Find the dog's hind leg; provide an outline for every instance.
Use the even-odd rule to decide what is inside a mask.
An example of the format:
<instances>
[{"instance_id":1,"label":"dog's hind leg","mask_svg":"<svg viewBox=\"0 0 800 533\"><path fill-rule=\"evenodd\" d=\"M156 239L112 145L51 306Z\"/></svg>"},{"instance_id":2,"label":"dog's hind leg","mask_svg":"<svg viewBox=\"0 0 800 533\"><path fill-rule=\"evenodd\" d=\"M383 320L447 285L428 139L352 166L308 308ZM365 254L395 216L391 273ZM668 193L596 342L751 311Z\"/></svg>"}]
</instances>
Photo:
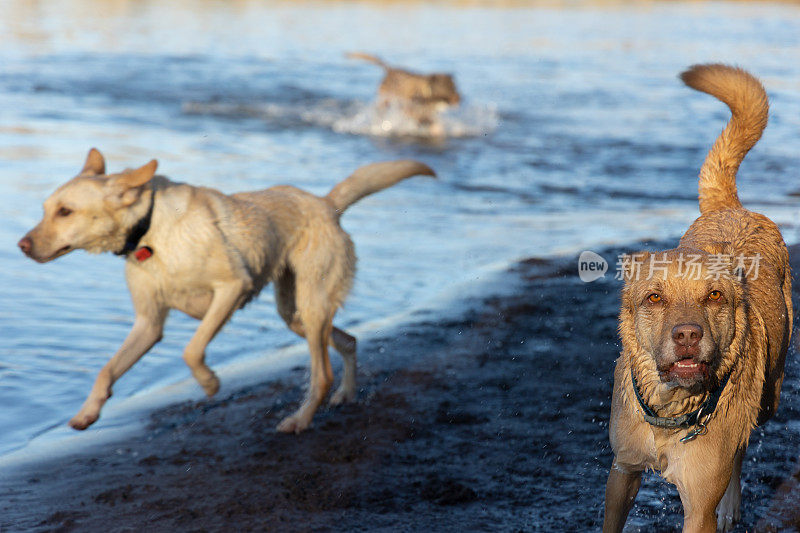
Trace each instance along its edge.
<instances>
[{"instance_id":1,"label":"dog's hind leg","mask_svg":"<svg viewBox=\"0 0 800 533\"><path fill-rule=\"evenodd\" d=\"M356 355L356 349L357 343L356 338L339 328L333 327L331 338L332 344L335 348L343 357L343 372L341 384L332 396L329 402L332 405L338 405L345 402L350 402L354 400L356 395L356 370L357 366Z\"/></svg>"},{"instance_id":2,"label":"dog's hind leg","mask_svg":"<svg viewBox=\"0 0 800 533\"><path fill-rule=\"evenodd\" d=\"M357 342L356 338L343 330L333 326L331 334L329 338L329 345L337 350L341 355L343 359L343 371L341 383L329 401L329 405L339 405L346 402L351 402L355 399L356 393L356 383L357 365L356 350ZM302 337L306 337L305 330L299 317L296 317L292 320L286 322L290 329Z\"/></svg>"},{"instance_id":3,"label":"dog's hind leg","mask_svg":"<svg viewBox=\"0 0 800 533\"><path fill-rule=\"evenodd\" d=\"M357 351L357 339L345 331L333 326L331 335L329 337L329 345L338 351L343 359L343 372L341 384L332 396L329 402L332 405L336 405L354 400L356 395ZM275 281L275 295L278 312L290 329L301 337L305 338L306 334L304 326L296 307L295 281L293 272L288 269Z\"/></svg>"},{"instance_id":4,"label":"dog's hind leg","mask_svg":"<svg viewBox=\"0 0 800 533\"><path fill-rule=\"evenodd\" d=\"M316 411L329 392L333 382L333 375L328 350L333 328L332 321L336 308L325 288L325 276L319 276L310 268L305 276L298 276L295 288L295 304L297 309L295 315L299 317L301 326L297 327L294 320L296 330L304 335L308 343L311 359L311 372L309 389L303 403L296 412L283 420L278 426L279 431L289 433L299 433L308 427Z\"/></svg>"},{"instance_id":5,"label":"dog's hind leg","mask_svg":"<svg viewBox=\"0 0 800 533\"><path fill-rule=\"evenodd\" d=\"M296 412L283 420L277 427L279 431L287 433L299 433L309 426L316 411L327 395L333 382L333 376L328 353L328 338L331 334L332 326L330 317L309 315L303 316L303 322L311 358L311 372L309 389L303 403Z\"/></svg>"},{"instance_id":6,"label":"dog's hind leg","mask_svg":"<svg viewBox=\"0 0 800 533\"><path fill-rule=\"evenodd\" d=\"M214 293L209 306L201 322L190 341L184 349L183 359L189 367L193 375L209 397L215 395L219 388L219 380L212 370L205 364L205 349L210 342L239 306L248 288L246 283L240 280L220 284L214 288Z\"/></svg>"}]
</instances>

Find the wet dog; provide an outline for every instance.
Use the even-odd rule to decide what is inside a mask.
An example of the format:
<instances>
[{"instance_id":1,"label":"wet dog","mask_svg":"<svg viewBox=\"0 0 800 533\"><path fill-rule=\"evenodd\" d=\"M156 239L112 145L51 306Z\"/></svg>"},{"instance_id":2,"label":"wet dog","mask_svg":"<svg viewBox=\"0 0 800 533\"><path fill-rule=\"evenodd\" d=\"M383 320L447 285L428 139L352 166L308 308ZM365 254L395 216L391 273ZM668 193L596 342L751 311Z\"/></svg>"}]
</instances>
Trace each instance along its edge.
<instances>
[{"instance_id":1,"label":"wet dog","mask_svg":"<svg viewBox=\"0 0 800 533\"><path fill-rule=\"evenodd\" d=\"M432 128L432 133L438 131L437 127L439 114L446 109L459 105L461 99L457 89L452 75L443 73L421 74L390 66L377 57L368 54L356 53L349 53L346 57L364 60L377 65L384 69L385 75L379 86L377 103L379 108L384 109L395 107L401 109L404 114L415 121L421 126Z\"/></svg>"},{"instance_id":2,"label":"wet dog","mask_svg":"<svg viewBox=\"0 0 800 533\"><path fill-rule=\"evenodd\" d=\"M136 315L132 330L120 348L100 372L82 408L69 422L74 429L84 429L96 421L117 380L160 339L168 311L176 308L201 321L182 356L208 397L218 392L219 380L205 362L205 348L236 310L248 303L271 280L274 284L278 311L291 330L307 339L311 356L311 380L306 399L298 410L279 424L278 431L296 433L306 429L331 388L333 376L328 354L329 344L342 354L345 363L341 385L331 398L331 405L354 399L356 392L356 338L333 326L332 319L351 287L356 261L353 244L338 222L344 210L360 199L414 175L435 176L430 167L416 161L397 161L371 164L360 168L321 198L291 186L277 186L265 190L227 195L213 189L176 183L155 174L157 164L155 160L139 168L106 175L104 157L92 148L81 173L57 189L44 203L44 217L18 244L25 254L43 264L78 248L94 253L112 252L125 257L125 271Z\"/></svg>"},{"instance_id":3,"label":"wet dog","mask_svg":"<svg viewBox=\"0 0 800 533\"><path fill-rule=\"evenodd\" d=\"M771 417L777 409L792 321L791 284L787 249L777 226L765 216L745 210L738 199L735 180L739 164L761 136L768 119L768 99L760 82L743 70L719 64L694 66L680 76L688 86L716 97L728 105L733 116L710 151L700 171L699 192L700 217L687 230L676 249L657 253L637 253L622 260L623 282L619 328L623 349L616 365L609 437L615 454L606 489L604 532L621 531L640 485L644 469L659 470L665 479L676 485L684 508L684 531L728 531L739 518L741 497L740 474L751 430Z\"/></svg>"}]
</instances>

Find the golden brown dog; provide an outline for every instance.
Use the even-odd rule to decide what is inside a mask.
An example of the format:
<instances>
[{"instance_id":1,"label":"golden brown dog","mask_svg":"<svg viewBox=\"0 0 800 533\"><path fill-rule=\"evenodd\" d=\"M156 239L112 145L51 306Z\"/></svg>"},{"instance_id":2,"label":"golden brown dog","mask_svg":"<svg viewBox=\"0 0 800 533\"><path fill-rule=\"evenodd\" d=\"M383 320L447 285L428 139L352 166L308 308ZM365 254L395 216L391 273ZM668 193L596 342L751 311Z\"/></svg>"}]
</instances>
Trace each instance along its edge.
<instances>
[{"instance_id":1,"label":"golden brown dog","mask_svg":"<svg viewBox=\"0 0 800 533\"><path fill-rule=\"evenodd\" d=\"M194 376L209 396L216 394L220 382L205 362L205 348L234 312L256 296L269 281L274 282L278 311L291 330L307 339L311 355L311 380L307 397L299 409L277 426L281 432L299 432L307 428L333 383L328 344L341 353L345 362L341 385L330 400L333 405L355 397L356 339L332 325L333 316L351 288L356 259L352 242L338 222L345 209L363 197L383 189L413 175L435 175L427 165L413 161L382 162L361 167L321 198L291 186L277 186L265 190L227 195L213 189L172 182L155 174L157 164L155 160L137 169L106 175L104 156L92 148L80 174L56 190L45 202L43 220L18 243L24 254L40 262L47 262L78 248L96 253L109 251L125 257L126 276L136 315L133 328L121 347L100 372L85 403L69 425L83 430L96 421L115 381L160 339L168 310L178 309L202 321L182 354Z\"/></svg>"},{"instance_id":2,"label":"golden brown dog","mask_svg":"<svg viewBox=\"0 0 800 533\"><path fill-rule=\"evenodd\" d=\"M385 75L378 89L378 106L384 109L393 106L399 107L406 115L415 120L421 125L428 126L435 124L439 113L448 108L457 106L460 102L460 96L457 90L452 75L443 73L421 74L389 66L380 59L371 55L357 52L348 54L349 58L360 59L376 64L384 69Z\"/></svg>"},{"instance_id":3,"label":"golden brown dog","mask_svg":"<svg viewBox=\"0 0 800 533\"><path fill-rule=\"evenodd\" d=\"M742 159L759 139L768 121L768 99L760 82L743 70L721 64L694 66L682 74L683 81L691 87L717 97L731 108L732 118L711 149L700 171L699 200L701 215L682 237L678 248L667 252L634 254L623 261L624 284L619 327L623 350L616 364L609 439L615 454L606 489L604 532L621 531L640 485L642 471L654 468L678 488L684 511L684 531L728 531L739 517L741 466L751 430L771 417L777 409L792 321L791 284L787 250L777 226L764 216L744 209L737 196L735 177Z\"/></svg>"}]
</instances>

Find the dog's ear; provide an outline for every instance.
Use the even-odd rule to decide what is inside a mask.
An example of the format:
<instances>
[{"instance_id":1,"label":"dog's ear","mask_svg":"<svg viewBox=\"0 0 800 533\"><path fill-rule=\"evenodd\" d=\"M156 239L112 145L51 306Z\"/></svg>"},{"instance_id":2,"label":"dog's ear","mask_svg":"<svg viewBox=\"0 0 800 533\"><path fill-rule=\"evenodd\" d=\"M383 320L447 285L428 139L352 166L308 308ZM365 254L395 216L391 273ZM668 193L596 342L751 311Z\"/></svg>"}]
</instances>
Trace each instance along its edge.
<instances>
[{"instance_id":1,"label":"dog's ear","mask_svg":"<svg viewBox=\"0 0 800 533\"><path fill-rule=\"evenodd\" d=\"M158 164L157 160L154 159L141 167L131 170L127 170L116 178L116 182L123 187L128 189L142 186L151 180L155 174Z\"/></svg>"},{"instance_id":2,"label":"dog's ear","mask_svg":"<svg viewBox=\"0 0 800 533\"><path fill-rule=\"evenodd\" d=\"M81 171L81 174L101 175L105 174L105 161L103 155L95 148L91 148L88 154L84 165Z\"/></svg>"},{"instance_id":3,"label":"dog's ear","mask_svg":"<svg viewBox=\"0 0 800 533\"><path fill-rule=\"evenodd\" d=\"M150 181L154 177L158 162L152 159L150 162L136 169L131 170L127 170L120 174L111 177L106 185L109 192L106 197L110 201L122 207L126 207L134 203L141 195L142 191L141 187Z\"/></svg>"}]
</instances>

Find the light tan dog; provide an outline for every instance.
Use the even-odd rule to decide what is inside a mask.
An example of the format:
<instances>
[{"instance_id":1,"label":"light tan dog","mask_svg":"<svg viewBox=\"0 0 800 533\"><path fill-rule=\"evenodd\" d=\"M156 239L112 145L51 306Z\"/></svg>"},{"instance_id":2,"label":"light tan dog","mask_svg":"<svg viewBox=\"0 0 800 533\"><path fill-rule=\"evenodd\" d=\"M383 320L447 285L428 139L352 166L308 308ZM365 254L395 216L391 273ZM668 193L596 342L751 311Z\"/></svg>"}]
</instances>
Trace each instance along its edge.
<instances>
[{"instance_id":1,"label":"light tan dog","mask_svg":"<svg viewBox=\"0 0 800 533\"><path fill-rule=\"evenodd\" d=\"M78 248L95 253L110 251L126 257L126 276L136 315L133 328L121 347L100 372L86 402L69 424L76 429L84 429L96 421L115 381L159 340L168 311L176 308L202 321L182 354L194 376L210 397L218 391L220 381L204 362L206 347L234 312L256 296L269 281L274 282L278 311L291 330L307 339L311 356L311 379L308 394L302 406L278 425L280 432L299 432L306 429L334 382L328 354L328 344L336 348L345 359L342 383L329 402L335 404L355 398L356 339L332 325L333 317L351 287L356 260L352 241L338 223L344 210L364 196L377 192L413 175L435 175L425 164L412 161L383 162L361 167L321 198L287 185L259 191L226 195L213 189L172 182L155 174L157 164L155 160L137 169L106 175L104 157L92 148L80 174L60 187L45 201L43 220L18 243L24 253L39 262L47 262Z\"/></svg>"},{"instance_id":2,"label":"light tan dog","mask_svg":"<svg viewBox=\"0 0 800 533\"><path fill-rule=\"evenodd\" d=\"M677 487L684 509L684 532L730 530L740 515L740 473L751 430L771 417L777 409L792 321L791 284L787 250L777 226L767 218L743 208L737 196L735 177L742 159L759 139L768 121L768 98L760 82L743 70L719 64L696 66L681 74L685 84L719 98L731 108L732 118L711 149L700 171L699 192L700 215L681 239L679 248L665 252L636 254L623 260L624 279L619 327L623 350L616 366L609 437L615 454L606 489L604 532L621 531L640 485L642 470L655 469Z\"/></svg>"},{"instance_id":3,"label":"light tan dog","mask_svg":"<svg viewBox=\"0 0 800 533\"><path fill-rule=\"evenodd\" d=\"M452 75L443 73L421 74L389 66L378 57L358 52L347 54L349 58L365 60L379 66L384 69L385 75L378 89L378 105L383 108L398 106L411 118L423 125L430 125L435 123L439 112L448 108L458 106L461 100Z\"/></svg>"}]
</instances>

